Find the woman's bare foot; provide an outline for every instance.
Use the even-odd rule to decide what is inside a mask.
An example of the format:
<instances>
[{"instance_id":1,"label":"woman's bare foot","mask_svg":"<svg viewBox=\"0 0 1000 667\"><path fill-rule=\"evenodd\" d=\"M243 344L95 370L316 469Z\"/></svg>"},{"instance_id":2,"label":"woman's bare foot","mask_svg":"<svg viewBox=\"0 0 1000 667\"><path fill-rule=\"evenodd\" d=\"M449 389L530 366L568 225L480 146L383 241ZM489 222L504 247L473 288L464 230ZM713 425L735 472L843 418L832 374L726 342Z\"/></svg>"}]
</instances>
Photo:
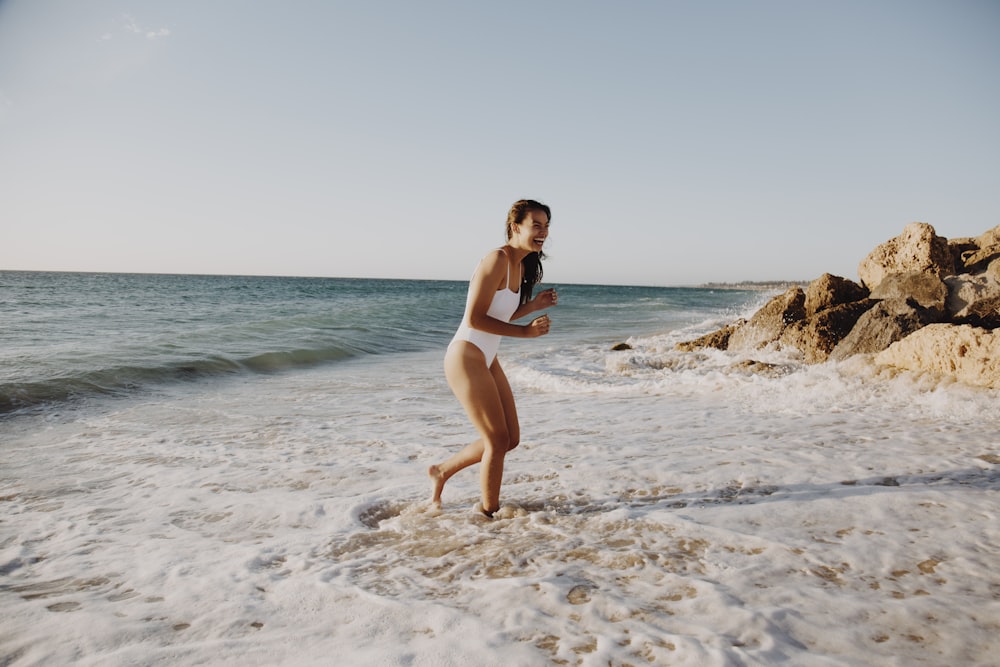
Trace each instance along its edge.
<instances>
[{"instance_id":1,"label":"woman's bare foot","mask_svg":"<svg viewBox=\"0 0 1000 667\"><path fill-rule=\"evenodd\" d=\"M432 485L432 493L431 504L437 507L441 507L441 496L446 480L444 476L436 465L431 465L428 469L428 474L431 479Z\"/></svg>"},{"instance_id":2,"label":"woman's bare foot","mask_svg":"<svg viewBox=\"0 0 1000 667\"><path fill-rule=\"evenodd\" d=\"M489 519L493 519L495 513L499 511L499 508L495 510L489 511L484 508L481 502L477 502L474 509L484 516Z\"/></svg>"}]
</instances>

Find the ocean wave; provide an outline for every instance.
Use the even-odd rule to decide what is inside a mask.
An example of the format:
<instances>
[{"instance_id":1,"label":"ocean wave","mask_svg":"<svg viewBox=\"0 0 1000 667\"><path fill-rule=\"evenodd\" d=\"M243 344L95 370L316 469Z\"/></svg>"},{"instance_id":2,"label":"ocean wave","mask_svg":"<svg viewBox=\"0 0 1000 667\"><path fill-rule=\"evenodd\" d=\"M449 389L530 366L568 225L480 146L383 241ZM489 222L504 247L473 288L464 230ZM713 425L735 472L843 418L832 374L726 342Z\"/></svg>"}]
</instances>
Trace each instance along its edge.
<instances>
[{"instance_id":1,"label":"ocean wave","mask_svg":"<svg viewBox=\"0 0 1000 667\"><path fill-rule=\"evenodd\" d=\"M976 420L994 411L1000 391L963 385L952 379L930 373L909 372L878 366L870 355L859 355L843 361L809 365L794 351L766 348L747 353L706 349L693 352L677 352L672 346L680 337L676 332L661 336L631 339L632 350L617 351L595 346L572 355L568 350L550 354L518 357L506 366L509 377L519 388L546 394L616 396L623 398L661 397L698 400L723 394L748 413L779 415L795 418L820 414L847 414L880 406L897 419L934 420L944 424Z\"/></svg>"},{"instance_id":2,"label":"ocean wave","mask_svg":"<svg viewBox=\"0 0 1000 667\"><path fill-rule=\"evenodd\" d=\"M23 410L95 396L124 396L165 384L247 373L271 373L316 366L360 356L358 351L335 346L307 349L296 349L264 352L237 358L219 355L177 360L159 364L143 365L117 365L29 382L11 382L0 384L0 417Z\"/></svg>"}]
</instances>

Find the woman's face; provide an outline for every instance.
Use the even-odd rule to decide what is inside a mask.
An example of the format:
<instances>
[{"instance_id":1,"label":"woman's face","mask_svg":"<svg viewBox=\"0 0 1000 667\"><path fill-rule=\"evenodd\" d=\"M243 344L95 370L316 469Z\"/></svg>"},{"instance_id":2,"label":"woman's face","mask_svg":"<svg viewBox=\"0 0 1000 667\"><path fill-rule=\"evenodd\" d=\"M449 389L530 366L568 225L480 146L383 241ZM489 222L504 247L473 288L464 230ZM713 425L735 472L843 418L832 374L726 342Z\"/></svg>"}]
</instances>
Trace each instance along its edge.
<instances>
[{"instance_id":1,"label":"woman's face","mask_svg":"<svg viewBox=\"0 0 1000 667\"><path fill-rule=\"evenodd\" d=\"M514 226L511 243L517 247L532 252L540 252L548 235L549 225L549 219L544 211L529 211L523 220Z\"/></svg>"}]
</instances>

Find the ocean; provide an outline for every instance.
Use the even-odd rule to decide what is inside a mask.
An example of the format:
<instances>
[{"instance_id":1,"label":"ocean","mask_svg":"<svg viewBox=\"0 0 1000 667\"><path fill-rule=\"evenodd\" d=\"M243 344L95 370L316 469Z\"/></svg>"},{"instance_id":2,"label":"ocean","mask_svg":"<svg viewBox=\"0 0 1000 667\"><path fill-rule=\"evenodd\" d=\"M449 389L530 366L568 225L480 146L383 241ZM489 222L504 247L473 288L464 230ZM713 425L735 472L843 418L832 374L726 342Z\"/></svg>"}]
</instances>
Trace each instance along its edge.
<instances>
[{"instance_id":1,"label":"ocean","mask_svg":"<svg viewBox=\"0 0 1000 667\"><path fill-rule=\"evenodd\" d=\"M443 281L0 272L0 665L989 665L1000 649L1000 392L873 366L867 357L811 366L789 351L680 353L672 347L757 310L774 293L715 289L554 284L560 295L548 337L504 340L499 355L518 400L522 442L507 458L499 518L490 522L472 510L478 498L478 467L449 481L441 511L430 507L427 470L475 437L443 378L442 357L464 308L466 283Z\"/></svg>"}]
</instances>

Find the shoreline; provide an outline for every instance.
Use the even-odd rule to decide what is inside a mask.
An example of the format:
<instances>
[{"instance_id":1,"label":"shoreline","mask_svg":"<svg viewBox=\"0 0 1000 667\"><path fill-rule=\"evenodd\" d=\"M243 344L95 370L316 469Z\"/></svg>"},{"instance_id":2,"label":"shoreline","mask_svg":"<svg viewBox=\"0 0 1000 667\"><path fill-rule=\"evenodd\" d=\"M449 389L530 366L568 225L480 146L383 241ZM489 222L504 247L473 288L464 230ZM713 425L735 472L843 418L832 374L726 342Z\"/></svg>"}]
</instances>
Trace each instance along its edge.
<instances>
[{"instance_id":1,"label":"shoreline","mask_svg":"<svg viewBox=\"0 0 1000 667\"><path fill-rule=\"evenodd\" d=\"M803 287L809 284L810 281L782 281L752 281L730 282L712 282L699 284L695 287L706 289L731 290L756 290L760 291L781 290L785 290L794 287Z\"/></svg>"}]
</instances>

